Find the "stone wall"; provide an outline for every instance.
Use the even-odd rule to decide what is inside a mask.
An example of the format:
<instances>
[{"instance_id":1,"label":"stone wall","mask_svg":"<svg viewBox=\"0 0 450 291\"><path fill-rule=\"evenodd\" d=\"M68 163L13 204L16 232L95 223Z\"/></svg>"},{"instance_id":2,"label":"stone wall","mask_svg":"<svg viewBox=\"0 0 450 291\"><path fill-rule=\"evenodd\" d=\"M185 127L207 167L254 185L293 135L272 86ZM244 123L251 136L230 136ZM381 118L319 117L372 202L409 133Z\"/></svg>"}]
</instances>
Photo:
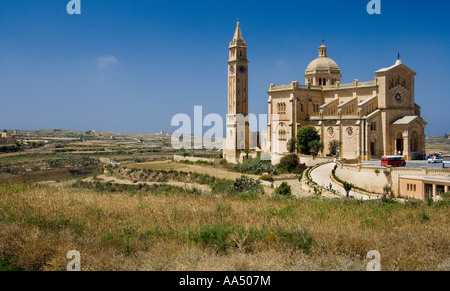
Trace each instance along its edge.
<instances>
[{"instance_id":1,"label":"stone wall","mask_svg":"<svg viewBox=\"0 0 450 291\"><path fill-rule=\"evenodd\" d=\"M399 181L401 176L446 176L446 177L450 176L450 169L427 169L425 166L419 169L407 168L364 167L359 164L355 165L347 164L339 164L338 168L336 171L336 176L342 180L353 184L370 192L383 193L383 188L387 185L391 185L396 195L399 193Z\"/></svg>"},{"instance_id":2,"label":"stone wall","mask_svg":"<svg viewBox=\"0 0 450 291\"><path fill-rule=\"evenodd\" d=\"M174 156L174 161L177 162L185 161L194 162L194 163L200 161L211 163L214 163L214 159L203 158L193 157L186 157L175 155Z\"/></svg>"},{"instance_id":3,"label":"stone wall","mask_svg":"<svg viewBox=\"0 0 450 291\"><path fill-rule=\"evenodd\" d=\"M317 156L315 157L307 155L299 155L300 164L304 164L309 167L312 167L325 162L329 162L333 160L333 158L327 157L323 157ZM275 165L279 164L282 158L288 156L288 154L271 154L271 160L273 165Z\"/></svg>"}]
</instances>

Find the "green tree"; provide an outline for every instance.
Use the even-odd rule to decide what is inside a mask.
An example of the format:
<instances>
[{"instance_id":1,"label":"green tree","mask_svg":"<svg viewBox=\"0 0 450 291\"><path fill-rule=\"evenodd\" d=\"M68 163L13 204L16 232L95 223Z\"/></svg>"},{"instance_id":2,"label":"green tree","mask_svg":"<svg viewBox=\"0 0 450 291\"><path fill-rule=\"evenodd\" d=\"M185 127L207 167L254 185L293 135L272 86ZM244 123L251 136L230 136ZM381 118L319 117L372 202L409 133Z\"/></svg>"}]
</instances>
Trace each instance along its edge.
<instances>
[{"instance_id":1,"label":"green tree","mask_svg":"<svg viewBox=\"0 0 450 291\"><path fill-rule=\"evenodd\" d=\"M290 173L294 172L297 168L299 164L299 157L295 154L291 154L281 159L279 164L276 166L280 173Z\"/></svg>"},{"instance_id":2,"label":"green tree","mask_svg":"<svg viewBox=\"0 0 450 291\"><path fill-rule=\"evenodd\" d=\"M337 155L337 152L340 148L342 144L343 143L337 140L332 140L331 142L330 140L329 146L329 150L331 155L333 156Z\"/></svg>"},{"instance_id":3,"label":"green tree","mask_svg":"<svg viewBox=\"0 0 450 291\"><path fill-rule=\"evenodd\" d=\"M292 195L292 190L290 185L289 185L285 182L284 182L275 190L275 194L283 196L288 197Z\"/></svg>"},{"instance_id":4,"label":"green tree","mask_svg":"<svg viewBox=\"0 0 450 291\"><path fill-rule=\"evenodd\" d=\"M354 188L354 185L350 183L346 182L343 182L343 186L345 191L346 191L347 195L347 198L349 198L350 191Z\"/></svg>"},{"instance_id":5,"label":"green tree","mask_svg":"<svg viewBox=\"0 0 450 291\"><path fill-rule=\"evenodd\" d=\"M324 148L324 144L319 140L314 140L308 144L310 149L310 154L314 156L317 156L319 152L322 152Z\"/></svg>"},{"instance_id":6,"label":"green tree","mask_svg":"<svg viewBox=\"0 0 450 291\"><path fill-rule=\"evenodd\" d=\"M314 144L310 144L314 141L318 141L319 143L321 139L318 131L312 126L305 126L300 129L297 135L298 145L298 147L302 154L309 155L311 154L311 145L316 145Z\"/></svg>"},{"instance_id":7,"label":"green tree","mask_svg":"<svg viewBox=\"0 0 450 291\"><path fill-rule=\"evenodd\" d=\"M298 143L296 138L295 137L291 139L290 139L287 144L287 146L289 153L293 154L294 153L297 151L297 145Z\"/></svg>"}]
</instances>

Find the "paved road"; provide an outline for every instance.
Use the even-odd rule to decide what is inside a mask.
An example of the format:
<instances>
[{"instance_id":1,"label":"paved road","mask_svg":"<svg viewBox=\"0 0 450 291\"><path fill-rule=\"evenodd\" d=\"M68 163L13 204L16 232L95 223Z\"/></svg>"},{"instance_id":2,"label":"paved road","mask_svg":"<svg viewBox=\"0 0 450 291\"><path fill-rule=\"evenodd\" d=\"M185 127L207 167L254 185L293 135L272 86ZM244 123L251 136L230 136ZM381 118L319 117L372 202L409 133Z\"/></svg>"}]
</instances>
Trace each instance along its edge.
<instances>
[{"instance_id":1,"label":"paved road","mask_svg":"<svg viewBox=\"0 0 450 291\"><path fill-rule=\"evenodd\" d=\"M428 162L426 161L407 161L406 169L407 168L417 168L426 167L430 169L442 169L442 165L441 163L435 164L428 164ZM362 164L364 166L381 166L381 161L363 161Z\"/></svg>"},{"instance_id":2,"label":"paved road","mask_svg":"<svg viewBox=\"0 0 450 291\"><path fill-rule=\"evenodd\" d=\"M311 178L319 185L323 187L329 187L330 183L333 184L333 189L339 191L341 196L346 196L346 192L343 187L340 186L335 184L331 179L331 173L335 165L334 163L330 163L323 166L321 166L317 168L311 172ZM351 190L350 195L357 199L367 200L378 199L375 197L373 197L366 195L359 194L352 191Z\"/></svg>"}]
</instances>

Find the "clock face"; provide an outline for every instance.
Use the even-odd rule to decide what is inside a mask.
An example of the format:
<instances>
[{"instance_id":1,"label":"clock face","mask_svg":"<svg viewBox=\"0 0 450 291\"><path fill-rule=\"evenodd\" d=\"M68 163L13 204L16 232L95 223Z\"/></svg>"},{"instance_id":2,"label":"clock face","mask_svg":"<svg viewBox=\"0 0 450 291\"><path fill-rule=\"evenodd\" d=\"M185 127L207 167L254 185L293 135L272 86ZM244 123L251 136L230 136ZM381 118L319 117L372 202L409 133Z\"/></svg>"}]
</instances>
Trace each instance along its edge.
<instances>
[{"instance_id":1,"label":"clock face","mask_svg":"<svg viewBox=\"0 0 450 291\"><path fill-rule=\"evenodd\" d=\"M403 97L401 93L399 92L398 91L395 95L395 99L397 103L398 102L399 104L403 103L404 98Z\"/></svg>"},{"instance_id":2,"label":"clock face","mask_svg":"<svg viewBox=\"0 0 450 291\"><path fill-rule=\"evenodd\" d=\"M244 74L246 72L246 68L244 66L240 66L239 68L239 72L242 74Z\"/></svg>"},{"instance_id":3,"label":"clock face","mask_svg":"<svg viewBox=\"0 0 450 291\"><path fill-rule=\"evenodd\" d=\"M230 72L233 73L234 73L235 69L234 70L234 66L231 66L230 68Z\"/></svg>"}]
</instances>

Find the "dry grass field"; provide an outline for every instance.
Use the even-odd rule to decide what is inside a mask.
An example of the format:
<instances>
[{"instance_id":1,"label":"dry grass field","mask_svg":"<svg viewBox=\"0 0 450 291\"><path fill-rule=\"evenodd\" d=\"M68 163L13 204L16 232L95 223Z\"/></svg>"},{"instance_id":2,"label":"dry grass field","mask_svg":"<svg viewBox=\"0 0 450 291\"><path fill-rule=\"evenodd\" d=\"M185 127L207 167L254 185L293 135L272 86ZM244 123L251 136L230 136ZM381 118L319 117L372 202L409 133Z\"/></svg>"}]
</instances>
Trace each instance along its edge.
<instances>
[{"instance_id":1,"label":"dry grass field","mask_svg":"<svg viewBox=\"0 0 450 291\"><path fill-rule=\"evenodd\" d=\"M135 187L129 185L101 187L81 187L79 182L77 187L30 184L0 185L0 261L27 270L65 270L68 260L65 255L71 250L80 251L83 270L326 270L366 270L367 252L377 250L382 254L382 270L450 270L450 226L449 205L432 205L413 203L405 205L380 201L364 202L345 200L325 200L319 197L299 200L269 196L251 197L232 195L223 195L187 190L180 187L159 185Z\"/></svg>"}]
</instances>

